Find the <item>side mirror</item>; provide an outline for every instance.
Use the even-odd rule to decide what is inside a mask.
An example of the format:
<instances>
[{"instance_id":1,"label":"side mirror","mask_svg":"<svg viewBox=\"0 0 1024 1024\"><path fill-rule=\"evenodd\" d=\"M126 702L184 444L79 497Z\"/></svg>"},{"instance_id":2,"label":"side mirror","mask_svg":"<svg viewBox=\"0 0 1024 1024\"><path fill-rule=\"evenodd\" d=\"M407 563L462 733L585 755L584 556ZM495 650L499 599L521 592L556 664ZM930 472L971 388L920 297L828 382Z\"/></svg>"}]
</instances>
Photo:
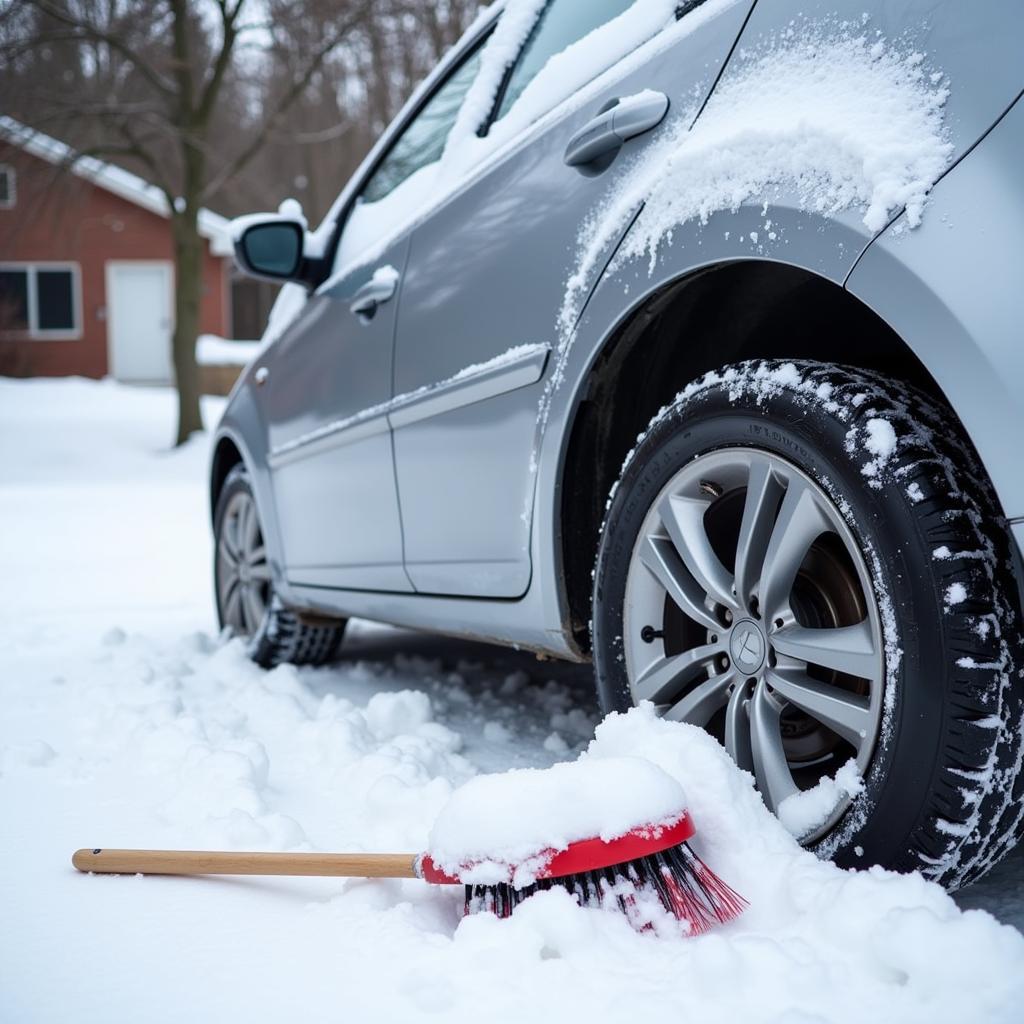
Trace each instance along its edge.
<instances>
[{"instance_id":1,"label":"side mirror","mask_svg":"<svg viewBox=\"0 0 1024 1024\"><path fill-rule=\"evenodd\" d=\"M301 222L278 215L269 215L265 218L249 219L235 239L235 252L236 262L241 270L250 275L277 281L302 280L305 227Z\"/></svg>"}]
</instances>

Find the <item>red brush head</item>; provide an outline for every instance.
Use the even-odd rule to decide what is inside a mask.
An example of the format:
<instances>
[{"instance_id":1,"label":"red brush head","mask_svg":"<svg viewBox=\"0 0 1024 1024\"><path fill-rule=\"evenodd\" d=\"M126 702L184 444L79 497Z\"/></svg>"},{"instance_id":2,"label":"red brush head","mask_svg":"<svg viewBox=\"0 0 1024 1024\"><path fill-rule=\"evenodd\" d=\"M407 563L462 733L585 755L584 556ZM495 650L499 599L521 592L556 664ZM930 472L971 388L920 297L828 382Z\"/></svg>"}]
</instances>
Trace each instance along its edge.
<instances>
[{"instance_id":1,"label":"red brush head","mask_svg":"<svg viewBox=\"0 0 1024 1024\"><path fill-rule=\"evenodd\" d=\"M538 856L544 863L540 869L531 872L537 880L562 878L611 867L656 854L685 842L696 833L689 814L685 813L675 821L665 825L641 826L609 841L594 837L573 842L563 850L552 850ZM464 879L443 871L427 853L419 859L420 876L426 881L437 884L461 884ZM468 871L473 865L465 865Z\"/></svg>"}]
</instances>

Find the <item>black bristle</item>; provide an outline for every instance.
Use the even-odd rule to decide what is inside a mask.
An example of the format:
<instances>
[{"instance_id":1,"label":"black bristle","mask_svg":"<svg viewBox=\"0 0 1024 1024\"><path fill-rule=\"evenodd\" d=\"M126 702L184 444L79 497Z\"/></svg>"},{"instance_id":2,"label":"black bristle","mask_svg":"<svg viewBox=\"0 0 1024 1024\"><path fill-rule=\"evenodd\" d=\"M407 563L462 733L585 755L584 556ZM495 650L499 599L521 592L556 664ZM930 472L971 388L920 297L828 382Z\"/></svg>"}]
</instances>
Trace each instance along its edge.
<instances>
[{"instance_id":1,"label":"black bristle","mask_svg":"<svg viewBox=\"0 0 1024 1024\"><path fill-rule=\"evenodd\" d=\"M622 891L624 884L638 893L653 893L667 912L688 923L690 934L701 934L718 923L724 923L738 916L747 905L746 901L708 868L685 842L675 847L619 865L537 882L519 889L505 882L490 886L466 885L465 913L491 912L500 917L509 917L515 907L538 891L558 886L568 890L582 907L613 905L629 916L636 902ZM638 924L643 929L651 926L645 921Z\"/></svg>"}]
</instances>

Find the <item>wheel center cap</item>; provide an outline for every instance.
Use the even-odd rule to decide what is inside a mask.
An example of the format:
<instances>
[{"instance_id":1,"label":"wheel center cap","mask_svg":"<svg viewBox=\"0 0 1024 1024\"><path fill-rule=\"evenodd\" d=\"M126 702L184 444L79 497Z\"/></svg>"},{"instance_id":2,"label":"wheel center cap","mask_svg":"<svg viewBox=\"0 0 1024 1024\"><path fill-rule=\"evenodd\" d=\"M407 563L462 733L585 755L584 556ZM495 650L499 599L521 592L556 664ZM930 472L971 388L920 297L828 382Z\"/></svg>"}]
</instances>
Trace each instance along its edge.
<instances>
[{"instance_id":1,"label":"wheel center cap","mask_svg":"<svg viewBox=\"0 0 1024 1024\"><path fill-rule=\"evenodd\" d=\"M739 621L733 628L729 644L732 661L744 673L751 674L759 670L764 662L767 646L763 632L755 621L748 619Z\"/></svg>"}]
</instances>

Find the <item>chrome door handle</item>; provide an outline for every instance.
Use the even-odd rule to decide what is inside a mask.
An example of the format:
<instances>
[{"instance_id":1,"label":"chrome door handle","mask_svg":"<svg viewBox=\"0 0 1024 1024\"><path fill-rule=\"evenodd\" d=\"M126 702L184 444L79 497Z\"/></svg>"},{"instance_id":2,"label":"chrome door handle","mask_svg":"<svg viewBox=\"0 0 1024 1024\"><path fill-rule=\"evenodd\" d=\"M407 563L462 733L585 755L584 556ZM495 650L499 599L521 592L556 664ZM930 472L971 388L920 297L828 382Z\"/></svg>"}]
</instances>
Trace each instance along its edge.
<instances>
[{"instance_id":1,"label":"chrome door handle","mask_svg":"<svg viewBox=\"0 0 1024 1024\"><path fill-rule=\"evenodd\" d=\"M612 101L572 136L565 151L564 163L585 173L599 173L608 167L626 141L654 128L664 119L669 107L669 98L662 93L648 90L637 94Z\"/></svg>"},{"instance_id":2,"label":"chrome door handle","mask_svg":"<svg viewBox=\"0 0 1024 1024\"><path fill-rule=\"evenodd\" d=\"M391 299L397 290L399 275L393 268L387 267L377 270L371 280L357 290L350 305L350 311L364 322L371 320L377 311L378 307Z\"/></svg>"}]
</instances>

